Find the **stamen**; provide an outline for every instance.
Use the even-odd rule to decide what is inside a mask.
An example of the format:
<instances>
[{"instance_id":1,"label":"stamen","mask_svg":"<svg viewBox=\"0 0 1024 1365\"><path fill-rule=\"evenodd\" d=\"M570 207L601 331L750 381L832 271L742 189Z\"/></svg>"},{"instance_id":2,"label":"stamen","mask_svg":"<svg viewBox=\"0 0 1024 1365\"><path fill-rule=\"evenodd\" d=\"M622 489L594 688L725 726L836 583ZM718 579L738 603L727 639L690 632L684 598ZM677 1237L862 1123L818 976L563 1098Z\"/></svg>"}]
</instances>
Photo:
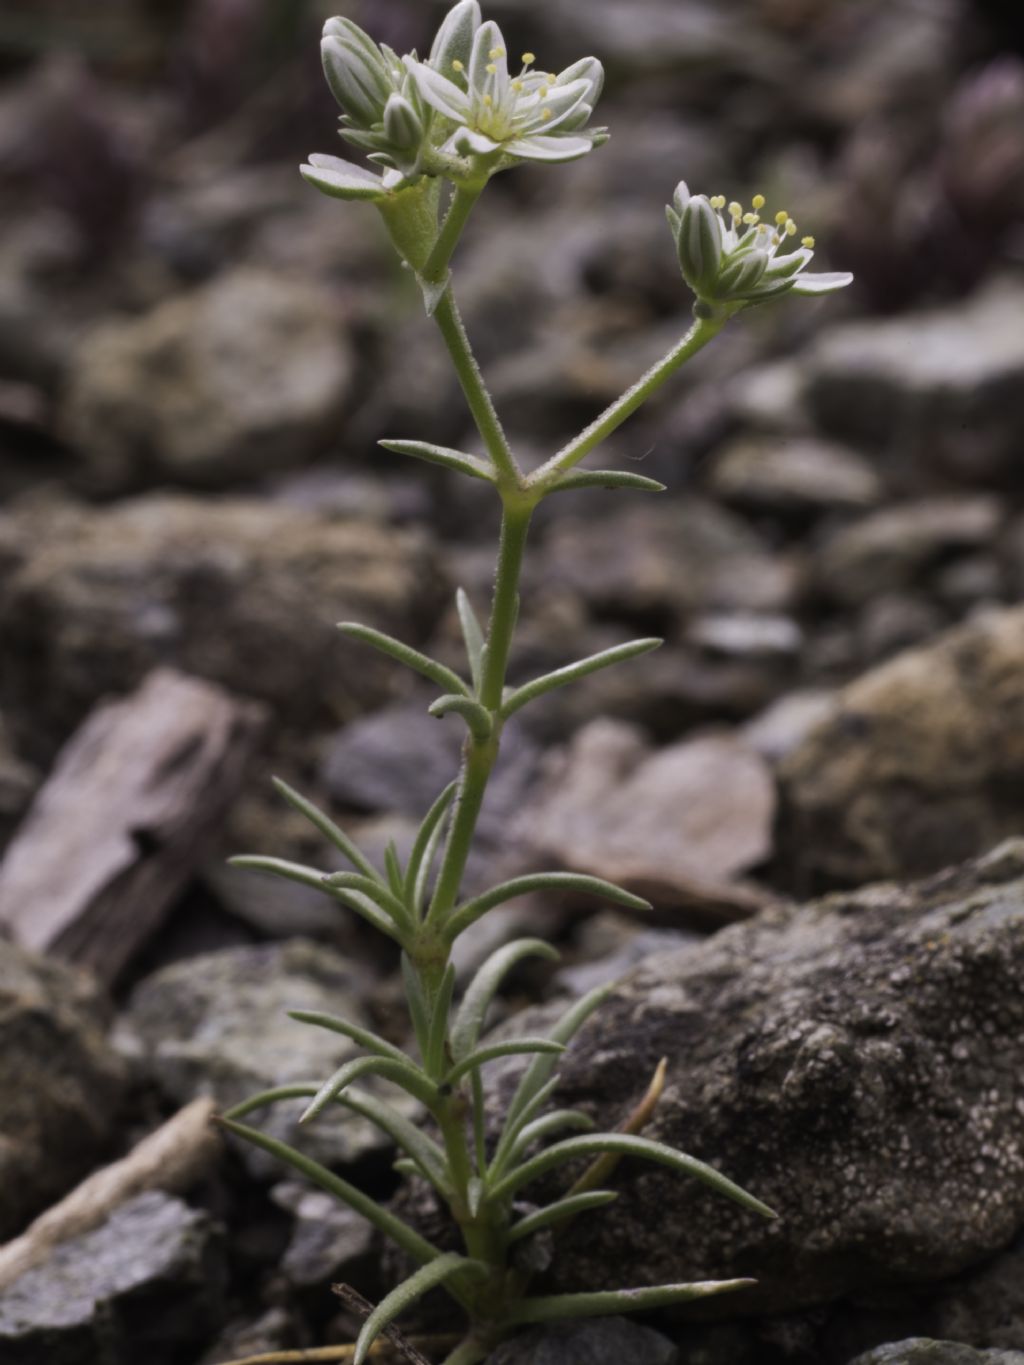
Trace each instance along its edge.
<instances>
[{"instance_id":1,"label":"stamen","mask_svg":"<svg viewBox=\"0 0 1024 1365\"><path fill-rule=\"evenodd\" d=\"M521 59L524 67L528 67L532 65L536 62L536 57L534 53L530 52L524 52Z\"/></svg>"},{"instance_id":2,"label":"stamen","mask_svg":"<svg viewBox=\"0 0 1024 1365\"><path fill-rule=\"evenodd\" d=\"M748 212L743 214L742 221L746 224L752 226L759 223L760 219L759 215L753 212Z\"/></svg>"},{"instance_id":3,"label":"stamen","mask_svg":"<svg viewBox=\"0 0 1024 1365\"><path fill-rule=\"evenodd\" d=\"M773 246L778 247L781 243L782 239L778 232L773 232L771 240Z\"/></svg>"},{"instance_id":4,"label":"stamen","mask_svg":"<svg viewBox=\"0 0 1024 1365\"><path fill-rule=\"evenodd\" d=\"M712 197L711 197L709 201L712 208L719 210L725 207L726 204L725 195L717 195Z\"/></svg>"},{"instance_id":5,"label":"stamen","mask_svg":"<svg viewBox=\"0 0 1024 1365\"><path fill-rule=\"evenodd\" d=\"M516 78L511 82L512 88L518 93L524 92L525 87L524 82L520 79Z\"/></svg>"},{"instance_id":6,"label":"stamen","mask_svg":"<svg viewBox=\"0 0 1024 1365\"><path fill-rule=\"evenodd\" d=\"M808 249L813 249L815 245L815 238L812 236L806 236L801 239L801 245Z\"/></svg>"},{"instance_id":7,"label":"stamen","mask_svg":"<svg viewBox=\"0 0 1024 1365\"><path fill-rule=\"evenodd\" d=\"M493 106L494 101L491 95L488 94L483 96L483 104L489 108Z\"/></svg>"},{"instance_id":8,"label":"stamen","mask_svg":"<svg viewBox=\"0 0 1024 1365\"><path fill-rule=\"evenodd\" d=\"M764 208L766 202L765 195L758 193L753 196L752 203L754 210L759 211Z\"/></svg>"},{"instance_id":9,"label":"stamen","mask_svg":"<svg viewBox=\"0 0 1024 1365\"><path fill-rule=\"evenodd\" d=\"M489 55L492 60L500 59L506 55L505 49L498 47L490 49Z\"/></svg>"},{"instance_id":10,"label":"stamen","mask_svg":"<svg viewBox=\"0 0 1024 1365\"><path fill-rule=\"evenodd\" d=\"M728 206L728 211L736 224L741 220L743 212L741 204L735 201L731 201Z\"/></svg>"},{"instance_id":11,"label":"stamen","mask_svg":"<svg viewBox=\"0 0 1024 1365\"><path fill-rule=\"evenodd\" d=\"M797 231L797 225L794 220L788 219L785 225L785 231L787 236L794 236Z\"/></svg>"},{"instance_id":12,"label":"stamen","mask_svg":"<svg viewBox=\"0 0 1024 1365\"><path fill-rule=\"evenodd\" d=\"M551 108L545 108L542 112L542 117L545 121L549 121L554 117L553 112Z\"/></svg>"},{"instance_id":13,"label":"stamen","mask_svg":"<svg viewBox=\"0 0 1024 1365\"><path fill-rule=\"evenodd\" d=\"M494 63L490 63L485 68L487 73L491 75L496 75L498 70L498 66Z\"/></svg>"},{"instance_id":14,"label":"stamen","mask_svg":"<svg viewBox=\"0 0 1024 1365\"><path fill-rule=\"evenodd\" d=\"M788 221L789 217L788 211L784 210L781 210L776 213L774 221L781 227Z\"/></svg>"},{"instance_id":15,"label":"stamen","mask_svg":"<svg viewBox=\"0 0 1024 1365\"><path fill-rule=\"evenodd\" d=\"M465 69L464 63L458 59L452 60L452 67L455 71L460 73L464 71Z\"/></svg>"}]
</instances>

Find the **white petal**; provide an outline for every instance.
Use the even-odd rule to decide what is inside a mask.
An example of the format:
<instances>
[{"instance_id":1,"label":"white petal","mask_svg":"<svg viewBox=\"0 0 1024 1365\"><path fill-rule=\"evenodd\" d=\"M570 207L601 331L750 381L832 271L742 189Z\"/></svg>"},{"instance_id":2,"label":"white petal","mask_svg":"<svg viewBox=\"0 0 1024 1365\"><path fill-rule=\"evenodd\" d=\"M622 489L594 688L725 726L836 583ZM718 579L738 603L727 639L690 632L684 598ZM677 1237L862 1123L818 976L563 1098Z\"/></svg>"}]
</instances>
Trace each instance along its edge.
<instances>
[{"instance_id":1,"label":"white petal","mask_svg":"<svg viewBox=\"0 0 1024 1365\"><path fill-rule=\"evenodd\" d=\"M508 154L522 159L553 163L578 159L593 150L593 141L586 137L552 136L532 135L528 137L521 137L503 144L503 150Z\"/></svg>"},{"instance_id":2,"label":"white petal","mask_svg":"<svg viewBox=\"0 0 1024 1365\"><path fill-rule=\"evenodd\" d=\"M589 90L588 82L580 81L572 85L559 88L553 88L549 96L533 105L528 116L520 126L523 133L527 134L552 132L570 119L573 115L584 103ZM546 118L545 113L552 115Z\"/></svg>"},{"instance_id":3,"label":"white petal","mask_svg":"<svg viewBox=\"0 0 1024 1365\"><path fill-rule=\"evenodd\" d=\"M468 75L470 88L482 94L486 91L487 83L492 78L486 67L493 65L497 67L497 76L508 80L507 56L491 57L492 51L506 52L506 44L500 29L494 21L488 21L477 30L474 40Z\"/></svg>"},{"instance_id":4,"label":"white petal","mask_svg":"<svg viewBox=\"0 0 1024 1365\"><path fill-rule=\"evenodd\" d=\"M455 84L423 63L415 61L410 57L406 57L405 62L422 99L445 117L457 122L466 122L470 115L470 105L466 94Z\"/></svg>"},{"instance_id":5,"label":"white petal","mask_svg":"<svg viewBox=\"0 0 1024 1365\"><path fill-rule=\"evenodd\" d=\"M802 274L797 277L793 285L792 293L809 296L830 293L848 286L853 282L853 274L848 272L833 272L814 274Z\"/></svg>"},{"instance_id":6,"label":"white petal","mask_svg":"<svg viewBox=\"0 0 1024 1365\"><path fill-rule=\"evenodd\" d=\"M449 142L459 154L468 154L487 155L497 150L501 145L485 135L473 129L464 128L457 131Z\"/></svg>"},{"instance_id":7,"label":"white petal","mask_svg":"<svg viewBox=\"0 0 1024 1365\"><path fill-rule=\"evenodd\" d=\"M333 197L354 200L378 198L385 188L382 180L363 168L339 158L315 153L308 162L299 169L306 180L324 193Z\"/></svg>"}]
</instances>

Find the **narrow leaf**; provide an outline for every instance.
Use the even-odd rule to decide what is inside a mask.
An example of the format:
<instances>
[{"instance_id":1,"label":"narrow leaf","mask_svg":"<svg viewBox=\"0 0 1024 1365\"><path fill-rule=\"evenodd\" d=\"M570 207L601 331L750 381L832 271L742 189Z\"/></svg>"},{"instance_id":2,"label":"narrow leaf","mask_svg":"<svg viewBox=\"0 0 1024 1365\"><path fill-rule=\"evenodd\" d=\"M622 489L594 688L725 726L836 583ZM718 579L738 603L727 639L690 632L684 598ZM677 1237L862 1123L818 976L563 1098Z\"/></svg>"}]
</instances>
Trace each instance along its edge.
<instances>
[{"instance_id":1,"label":"narrow leaf","mask_svg":"<svg viewBox=\"0 0 1024 1365\"><path fill-rule=\"evenodd\" d=\"M417 1124L407 1118L391 1105L365 1092L350 1089L338 1096L338 1103L373 1122L410 1156L418 1172L446 1197L450 1196L452 1188L443 1151Z\"/></svg>"},{"instance_id":2,"label":"narrow leaf","mask_svg":"<svg viewBox=\"0 0 1024 1365\"><path fill-rule=\"evenodd\" d=\"M748 1279L727 1280L600 1292L559 1295L527 1299L511 1311L506 1321L517 1326L561 1319L598 1316L651 1310L679 1303L689 1302L754 1286L756 1281Z\"/></svg>"},{"instance_id":3,"label":"narrow leaf","mask_svg":"<svg viewBox=\"0 0 1024 1365\"><path fill-rule=\"evenodd\" d=\"M510 1151L508 1164L513 1164L535 1143L543 1140L555 1133L566 1129L588 1132L595 1128L594 1120L580 1111L570 1110L556 1110L524 1125Z\"/></svg>"},{"instance_id":4,"label":"narrow leaf","mask_svg":"<svg viewBox=\"0 0 1024 1365\"><path fill-rule=\"evenodd\" d=\"M428 1006L420 979L415 967L407 953L403 952L401 960L401 968L407 1004L421 1056L424 1060L428 1054L429 1024L429 1013Z\"/></svg>"},{"instance_id":5,"label":"narrow leaf","mask_svg":"<svg viewBox=\"0 0 1024 1365\"><path fill-rule=\"evenodd\" d=\"M470 695L466 683L452 671L439 662L384 633L356 623L342 622L337 628L348 637L370 646L426 677L448 691L466 696Z\"/></svg>"},{"instance_id":6,"label":"narrow leaf","mask_svg":"<svg viewBox=\"0 0 1024 1365\"><path fill-rule=\"evenodd\" d=\"M231 866L280 877L316 889L356 912L384 934L400 942L401 936L397 925L369 898L352 891L329 886L325 879L329 874L281 859L254 855L235 856L228 860Z\"/></svg>"},{"instance_id":7,"label":"narrow leaf","mask_svg":"<svg viewBox=\"0 0 1024 1365\"><path fill-rule=\"evenodd\" d=\"M565 1046L544 1038L526 1036L484 1046L475 1050L462 1060L445 1076L444 1085L455 1085L460 1079L471 1071L493 1060L507 1056L531 1054L559 1055L565 1051Z\"/></svg>"},{"instance_id":8,"label":"narrow leaf","mask_svg":"<svg viewBox=\"0 0 1024 1365\"><path fill-rule=\"evenodd\" d=\"M388 842L385 852L385 866L389 888L398 901L402 903L404 892L404 881L398 856L397 848L393 839Z\"/></svg>"},{"instance_id":9,"label":"narrow leaf","mask_svg":"<svg viewBox=\"0 0 1024 1365\"><path fill-rule=\"evenodd\" d=\"M407 906L392 890L379 881L375 881L356 873L340 872L324 876L324 884L332 889L359 893L372 901L402 929L407 930L412 928L411 916Z\"/></svg>"},{"instance_id":10,"label":"narrow leaf","mask_svg":"<svg viewBox=\"0 0 1024 1365\"><path fill-rule=\"evenodd\" d=\"M441 845L445 837L445 822L440 820L432 831L415 881L412 903L417 917L421 917L427 898L427 893L434 865Z\"/></svg>"},{"instance_id":11,"label":"narrow leaf","mask_svg":"<svg viewBox=\"0 0 1024 1365\"><path fill-rule=\"evenodd\" d=\"M494 1199L507 1197L555 1167L578 1157L610 1152L651 1161L665 1166L682 1174L695 1177L718 1193L765 1217L774 1219L776 1215L770 1208L706 1164L665 1144L645 1138L621 1134L596 1134L566 1139L533 1157L511 1172L491 1189Z\"/></svg>"},{"instance_id":12,"label":"narrow leaf","mask_svg":"<svg viewBox=\"0 0 1024 1365\"><path fill-rule=\"evenodd\" d=\"M462 695L445 695L435 701L429 708L429 712L433 717L441 718L452 713L458 714L465 722L472 735L478 742L483 743L489 739L493 729L493 722L491 714L481 703Z\"/></svg>"},{"instance_id":13,"label":"narrow leaf","mask_svg":"<svg viewBox=\"0 0 1024 1365\"><path fill-rule=\"evenodd\" d=\"M400 1063L390 1058L371 1056L347 1061L322 1085L310 1104L301 1116L300 1122L306 1123L318 1116L330 1103L334 1102L348 1085L366 1075L378 1075L403 1089L431 1110L437 1103L437 1089L417 1066L405 1059Z\"/></svg>"},{"instance_id":14,"label":"narrow leaf","mask_svg":"<svg viewBox=\"0 0 1024 1365\"><path fill-rule=\"evenodd\" d=\"M432 1012L428 1037L427 1055L424 1059L424 1065L428 1075L436 1077L443 1073L451 1003L456 979L455 965L449 963L445 971L439 991L431 1006Z\"/></svg>"},{"instance_id":15,"label":"narrow leaf","mask_svg":"<svg viewBox=\"0 0 1024 1365\"><path fill-rule=\"evenodd\" d=\"M461 587L457 590L456 599L457 608L462 634L466 647L474 688L479 689L482 673L482 663L485 640L482 627L475 613L469 598Z\"/></svg>"},{"instance_id":16,"label":"narrow leaf","mask_svg":"<svg viewBox=\"0 0 1024 1365\"><path fill-rule=\"evenodd\" d=\"M467 1187L467 1201L470 1217L475 1219L480 1212L485 1192L485 1184L479 1176L472 1176L468 1182Z\"/></svg>"},{"instance_id":17,"label":"narrow leaf","mask_svg":"<svg viewBox=\"0 0 1024 1365\"><path fill-rule=\"evenodd\" d=\"M550 890L561 892L575 892L602 897L612 902L637 911L651 910L650 903L600 878L572 873L547 872L522 876L501 884L465 903L454 912L444 927L445 940L450 944L466 929L498 904L535 891Z\"/></svg>"},{"instance_id":18,"label":"narrow leaf","mask_svg":"<svg viewBox=\"0 0 1024 1365\"><path fill-rule=\"evenodd\" d=\"M403 898L412 908L414 915L418 914L420 905L415 896L416 888L422 866L433 834L443 820L459 784L453 781L444 790L431 807L421 823L407 863L403 893Z\"/></svg>"},{"instance_id":19,"label":"narrow leaf","mask_svg":"<svg viewBox=\"0 0 1024 1365\"><path fill-rule=\"evenodd\" d=\"M477 457L452 449L420 441L390 440L382 440L377 443L390 452L415 458L459 472L484 481L493 482L493 470L489 463Z\"/></svg>"},{"instance_id":20,"label":"narrow leaf","mask_svg":"<svg viewBox=\"0 0 1024 1365\"><path fill-rule=\"evenodd\" d=\"M224 1118L234 1120L245 1117L256 1110L287 1100L315 1096L320 1086L315 1082L296 1082L266 1090L253 1095L225 1111Z\"/></svg>"},{"instance_id":21,"label":"narrow leaf","mask_svg":"<svg viewBox=\"0 0 1024 1365\"><path fill-rule=\"evenodd\" d=\"M488 1010L504 979L510 970L526 957L535 956L556 962L560 955L552 946L540 939L522 939L503 946L491 955L478 970L467 989L452 1026L451 1037L452 1055L458 1062L475 1047L483 1028Z\"/></svg>"},{"instance_id":22,"label":"narrow leaf","mask_svg":"<svg viewBox=\"0 0 1024 1365\"><path fill-rule=\"evenodd\" d=\"M502 718L507 718L534 699L607 667L635 658L659 648L664 641L656 638L647 638L634 641L602 651L577 662L542 676L513 691L504 702L501 711Z\"/></svg>"},{"instance_id":23,"label":"narrow leaf","mask_svg":"<svg viewBox=\"0 0 1024 1365\"><path fill-rule=\"evenodd\" d=\"M356 1211L420 1263L431 1263L442 1255L441 1251L376 1201L323 1166L291 1146L252 1128L224 1117L216 1120L222 1127L265 1151L300 1173Z\"/></svg>"},{"instance_id":24,"label":"narrow leaf","mask_svg":"<svg viewBox=\"0 0 1024 1365\"><path fill-rule=\"evenodd\" d=\"M366 1320L357 1340L353 1365L363 1365L375 1340L393 1321L431 1290L445 1284L454 1276L467 1270L486 1274L486 1266L454 1253L445 1253L426 1264L388 1294Z\"/></svg>"},{"instance_id":25,"label":"narrow leaf","mask_svg":"<svg viewBox=\"0 0 1024 1365\"><path fill-rule=\"evenodd\" d=\"M271 780L274 788L291 806L301 814L341 852L363 875L379 881L380 874L370 861L364 856L352 840L323 812L282 780L276 777Z\"/></svg>"},{"instance_id":26,"label":"narrow leaf","mask_svg":"<svg viewBox=\"0 0 1024 1365\"><path fill-rule=\"evenodd\" d=\"M567 1220L589 1210L606 1206L620 1197L614 1191L594 1191L558 1201L527 1216L512 1226L507 1236L508 1243L513 1243L544 1229Z\"/></svg>"},{"instance_id":27,"label":"narrow leaf","mask_svg":"<svg viewBox=\"0 0 1024 1365\"><path fill-rule=\"evenodd\" d=\"M626 488L660 493L666 491L666 486L658 481L632 472L609 470L577 469L562 476L553 486L551 491L558 491L591 488L603 488L607 489Z\"/></svg>"},{"instance_id":28,"label":"narrow leaf","mask_svg":"<svg viewBox=\"0 0 1024 1365\"><path fill-rule=\"evenodd\" d=\"M407 1058L401 1050L371 1031L363 1028L340 1017L317 1011L309 1011L300 1009L288 1011L289 1017L299 1022L324 1029L350 1039L373 1054L406 1063Z\"/></svg>"}]
</instances>

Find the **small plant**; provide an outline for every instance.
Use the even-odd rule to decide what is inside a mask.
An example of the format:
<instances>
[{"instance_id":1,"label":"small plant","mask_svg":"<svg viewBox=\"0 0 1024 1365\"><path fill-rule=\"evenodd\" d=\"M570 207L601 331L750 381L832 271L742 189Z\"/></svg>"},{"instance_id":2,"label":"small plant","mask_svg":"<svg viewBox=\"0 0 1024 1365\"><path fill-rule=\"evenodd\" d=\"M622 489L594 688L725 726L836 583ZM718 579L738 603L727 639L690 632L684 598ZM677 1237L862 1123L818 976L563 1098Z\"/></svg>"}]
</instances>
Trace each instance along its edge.
<instances>
[{"instance_id":1,"label":"small plant","mask_svg":"<svg viewBox=\"0 0 1024 1365\"><path fill-rule=\"evenodd\" d=\"M495 585L486 628L463 591L456 600L468 658L468 678L375 629L344 623L341 630L425 676L442 691L430 713L461 718L467 729L461 772L425 815L405 866L391 846L383 874L327 816L281 782L277 788L344 856L353 870L333 874L267 857L235 858L236 865L296 880L332 896L398 944L418 1061L371 1032L329 1015L296 1011L297 1021L348 1037L364 1051L325 1081L262 1092L225 1115L223 1126L270 1152L364 1215L420 1267L367 1317L354 1353L358 1365L395 1318L428 1291L442 1284L467 1315L467 1333L445 1365L476 1365L498 1341L525 1323L651 1308L721 1293L750 1283L738 1280L543 1297L530 1293L531 1239L616 1199L614 1191L594 1187L620 1156L643 1158L698 1180L760 1216L774 1216L763 1203L699 1160L632 1132L594 1133L587 1115L545 1108L555 1089L558 1056L608 993L604 987L576 1002L549 1035L488 1043L483 1032L489 1008L508 971L527 956L555 958L554 948L539 939L514 942L493 953L456 1004L452 947L459 935L497 905L530 891L584 892L639 911L646 902L598 878L556 872L518 877L469 900L460 898L464 870L504 725L521 708L547 692L654 649L661 641L641 638L512 688L505 681L519 608L520 571L532 515L540 501L563 490L599 487L662 491L662 485L634 473L579 468L581 463L737 313L774 297L829 292L850 283L848 274L809 274L813 239L792 249L796 226L785 211L763 222L764 197L755 196L751 209L677 188L668 216L684 277L696 296L693 324L677 345L583 432L531 473L524 472L510 447L470 346L451 288L450 263L472 208L492 176L525 161L563 162L584 156L607 140L605 130L588 126L604 80L600 62L587 57L559 74L540 70L529 52L514 75L499 27L483 22L477 0L463 0L445 17L426 62L377 45L353 22L337 17L326 24L322 48L327 81L344 107L340 136L367 154L374 171L331 156L313 156L304 177L327 195L375 204L404 262L415 274L456 370L485 453L467 453L407 439L383 441L384 449L443 466L492 485L504 509ZM263 1105L306 1097L305 1122L338 1104L377 1123L404 1153L399 1168L430 1182L461 1231L464 1252L444 1252L371 1198L304 1154L238 1121ZM495 1142L487 1139L482 1069L490 1060L511 1055L529 1057ZM516 1201L538 1178L580 1158L596 1159L587 1174L553 1203L526 1211ZM355 1083L377 1076L413 1096L432 1118L433 1134Z\"/></svg>"}]
</instances>

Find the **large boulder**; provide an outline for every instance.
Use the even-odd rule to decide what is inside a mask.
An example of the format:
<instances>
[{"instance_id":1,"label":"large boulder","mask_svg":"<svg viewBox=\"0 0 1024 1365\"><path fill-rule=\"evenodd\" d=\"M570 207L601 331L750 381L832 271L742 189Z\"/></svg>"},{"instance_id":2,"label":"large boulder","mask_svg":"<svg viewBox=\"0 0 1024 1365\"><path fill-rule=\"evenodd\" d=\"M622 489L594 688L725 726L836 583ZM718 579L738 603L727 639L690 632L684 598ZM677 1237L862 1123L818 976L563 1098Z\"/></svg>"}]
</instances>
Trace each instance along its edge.
<instances>
[{"instance_id":1,"label":"large boulder","mask_svg":"<svg viewBox=\"0 0 1024 1365\"><path fill-rule=\"evenodd\" d=\"M112 1140L125 1069L105 1039L106 1007L92 978L52 961L35 958L0 938L0 1154L0 1242L18 1232L25 1222L78 1181L103 1154Z\"/></svg>"},{"instance_id":2,"label":"large boulder","mask_svg":"<svg viewBox=\"0 0 1024 1365\"><path fill-rule=\"evenodd\" d=\"M286 505L252 499L213 501L157 494L93 510L66 504L24 508L0 522L0 563L8 569L0 588L0 628L9 652L0 692L27 732L50 743L67 734L100 695L130 689L156 663L163 662L271 704L277 717L310 726L336 724L379 702L396 678L397 666L345 641L334 628L340 619L357 619L416 643L424 638L447 595L435 549L425 534L377 524L331 518Z\"/></svg>"},{"instance_id":3,"label":"large boulder","mask_svg":"<svg viewBox=\"0 0 1024 1365\"><path fill-rule=\"evenodd\" d=\"M1013 1350L995 1350L979 1351L961 1343L937 1341L923 1338L915 1338L880 1347L858 1357L851 1365L1024 1365L1024 1352Z\"/></svg>"},{"instance_id":4,"label":"large boulder","mask_svg":"<svg viewBox=\"0 0 1024 1365\"><path fill-rule=\"evenodd\" d=\"M1024 841L1015 841L980 860L916 885L885 884L800 907L775 908L702 944L649 960L619 985L563 1060L557 1106L588 1107L603 1125L614 1125L633 1108L661 1057L669 1058L668 1084L647 1134L709 1162L779 1211L774 1223L733 1205L698 1184L642 1162L623 1165L613 1180L622 1195L612 1211L582 1218L561 1241L554 1268L556 1287L587 1290L750 1275L758 1288L709 1301L708 1314L775 1313L828 1302L853 1292L940 1279L996 1253L1024 1223L1024 1130L1018 1079L1024 1062Z\"/></svg>"},{"instance_id":5,"label":"large boulder","mask_svg":"<svg viewBox=\"0 0 1024 1365\"><path fill-rule=\"evenodd\" d=\"M827 718L787 757L781 768L786 837L798 874L824 884L856 884L875 878L923 875L981 851L1021 829L1019 790L1024 776L1024 608L987 613L927 645L905 653L861 677L840 694Z\"/></svg>"}]
</instances>

